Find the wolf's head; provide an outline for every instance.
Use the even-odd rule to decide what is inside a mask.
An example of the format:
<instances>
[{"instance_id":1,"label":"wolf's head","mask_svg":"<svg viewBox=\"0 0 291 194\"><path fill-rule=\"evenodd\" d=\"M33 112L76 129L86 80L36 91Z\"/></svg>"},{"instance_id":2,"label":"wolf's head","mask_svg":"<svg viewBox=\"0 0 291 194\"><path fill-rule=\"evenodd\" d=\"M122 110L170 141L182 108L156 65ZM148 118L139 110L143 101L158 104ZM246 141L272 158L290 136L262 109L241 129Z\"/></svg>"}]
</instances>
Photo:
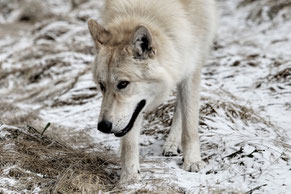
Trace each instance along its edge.
<instances>
[{"instance_id":1,"label":"wolf's head","mask_svg":"<svg viewBox=\"0 0 291 194\"><path fill-rule=\"evenodd\" d=\"M95 82L102 92L103 96L102 104L98 124L98 130L107 133L114 133L116 137L121 137L131 130L138 116L144 111L150 110L160 104L170 92L172 88L171 83L171 79L166 71L160 64L158 47L159 48L157 39L159 35L152 32L149 28L144 25L127 25L112 26L106 29L94 20L89 20L88 24L89 30L96 47L97 53L93 66L93 74Z\"/></svg>"}]
</instances>

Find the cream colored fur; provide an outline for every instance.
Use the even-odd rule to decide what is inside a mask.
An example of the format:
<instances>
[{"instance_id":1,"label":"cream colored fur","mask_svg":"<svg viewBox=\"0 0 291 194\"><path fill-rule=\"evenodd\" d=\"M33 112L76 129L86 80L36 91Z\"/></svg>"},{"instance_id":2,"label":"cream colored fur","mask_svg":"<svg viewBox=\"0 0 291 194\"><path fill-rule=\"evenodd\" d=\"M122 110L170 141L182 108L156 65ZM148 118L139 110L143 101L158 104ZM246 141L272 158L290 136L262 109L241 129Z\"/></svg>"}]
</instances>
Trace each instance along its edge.
<instances>
[{"instance_id":1,"label":"cream colored fur","mask_svg":"<svg viewBox=\"0 0 291 194\"><path fill-rule=\"evenodd\" d=\"M197 171L205 165L201 160L198 129L200 90L200 72L205 61L214 37L216 25L216 17L215 4L213 0L107 0L102 16L103 21L99 23L92 20L88 22L90 31L97 49L97 55L93 67L94 80L98 86L102 82L107 90L103 94L103 100L99 120L105 119L113 123L112 133L121 131L127 125L136 106L140 100L145 99L147 103L143 111L145 112L153 109L166 100L173 89L177 88L178 96L176 109L170 134L164 146L164 155L176 155L178 150L183 149L184 161L183 168L187 171ZM142 114L139 115L130 132L121 138L121 155L122 169L121 180L126 181L139 178L139 160L138 141L142 120ZM138 42L134 42L136 36L143 36L147 35L150 45L144 54ZM130 82L127 88L119 91L116 86L122 79ZM135 55L140 51L141 55Z\"/></svg>"}]
</instances>

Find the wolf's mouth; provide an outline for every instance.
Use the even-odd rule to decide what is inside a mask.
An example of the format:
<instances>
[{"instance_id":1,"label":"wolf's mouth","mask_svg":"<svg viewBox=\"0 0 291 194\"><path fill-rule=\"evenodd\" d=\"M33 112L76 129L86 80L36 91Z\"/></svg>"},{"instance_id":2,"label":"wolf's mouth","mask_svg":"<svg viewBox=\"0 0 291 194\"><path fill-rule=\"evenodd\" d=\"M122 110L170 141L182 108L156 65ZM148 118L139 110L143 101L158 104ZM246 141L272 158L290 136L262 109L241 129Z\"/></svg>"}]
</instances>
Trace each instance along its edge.
<instances>
[{"instance_id":1,"label":"wolf's mouth","mask_svg":"<svg viewBox=\"0 0 291 194\"><path fill-rule=\"evenodd\" d=\"M130 121L126 127L120 132L115 133L113 134L117 137L122 137L128 133L132 128L139 114L146 104L146 100L141 100L138 104L130 120Z\"/></svg>"}]
</instances>

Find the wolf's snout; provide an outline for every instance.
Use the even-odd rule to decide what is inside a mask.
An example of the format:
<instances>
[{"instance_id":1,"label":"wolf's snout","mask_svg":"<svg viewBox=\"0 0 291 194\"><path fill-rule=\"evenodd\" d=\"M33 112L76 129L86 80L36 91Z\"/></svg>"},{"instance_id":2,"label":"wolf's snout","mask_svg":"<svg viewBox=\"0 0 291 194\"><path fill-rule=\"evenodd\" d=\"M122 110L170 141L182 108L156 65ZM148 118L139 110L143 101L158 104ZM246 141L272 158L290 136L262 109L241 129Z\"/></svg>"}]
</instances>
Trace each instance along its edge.
<instances>
[{"instance_id":1,"label":"wolf's snout","mask_svg":"<svg viewBox=\"0 0 291 194\"><path fill-rule=\"evenodd\" d=\"M111 133L112 127L112 123L108 121L104 120L98 123L98 130L104 133Z\"/></svg>"}]
</instances>

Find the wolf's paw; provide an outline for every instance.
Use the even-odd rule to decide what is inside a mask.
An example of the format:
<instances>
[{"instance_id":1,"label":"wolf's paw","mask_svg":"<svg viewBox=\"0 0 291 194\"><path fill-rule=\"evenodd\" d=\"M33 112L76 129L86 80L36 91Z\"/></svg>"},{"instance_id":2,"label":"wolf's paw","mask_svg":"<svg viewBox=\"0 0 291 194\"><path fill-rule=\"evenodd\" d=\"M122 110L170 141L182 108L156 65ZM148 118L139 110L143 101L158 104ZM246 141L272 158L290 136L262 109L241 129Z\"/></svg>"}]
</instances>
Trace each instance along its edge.
<instances>
[{"instance_id":1,"label":"wolf's paw","mask_svg":"<svg viewBox=\"0 0 291 194\"><path fill-rule=\"evenodd\" d=\"M136 182L140 180L140 174L139 172L141 171L136 172L138 173L129 173L131 174L127 173L122 173L120 179L119 183L120 182L121 183Z\"/></svg>"},{"instance_id":2,"label":"wolf's paw","mask_svg":"<svg viewBox=\"0 0 291 194\"><path fill-rule=\"evenodd\" d=\"M166 141L163 147L163 155L168 157L175 156L176 156L181 153L181 149L182 150L179 142L171 141Z\"/></svg>"},{"instance_id":3,"label":"wolf's paw","mask_svg":"<svg viewBox=\"0 0 291 194\"><path fill-rule=\"evenodd\" d=\"M204 168L205 167L205 163L202 161L198 161L200 162L189 163L185 163L184 161L183 168L184 170L190 172L197 172Z\"/></svg>"}]
</instances>

